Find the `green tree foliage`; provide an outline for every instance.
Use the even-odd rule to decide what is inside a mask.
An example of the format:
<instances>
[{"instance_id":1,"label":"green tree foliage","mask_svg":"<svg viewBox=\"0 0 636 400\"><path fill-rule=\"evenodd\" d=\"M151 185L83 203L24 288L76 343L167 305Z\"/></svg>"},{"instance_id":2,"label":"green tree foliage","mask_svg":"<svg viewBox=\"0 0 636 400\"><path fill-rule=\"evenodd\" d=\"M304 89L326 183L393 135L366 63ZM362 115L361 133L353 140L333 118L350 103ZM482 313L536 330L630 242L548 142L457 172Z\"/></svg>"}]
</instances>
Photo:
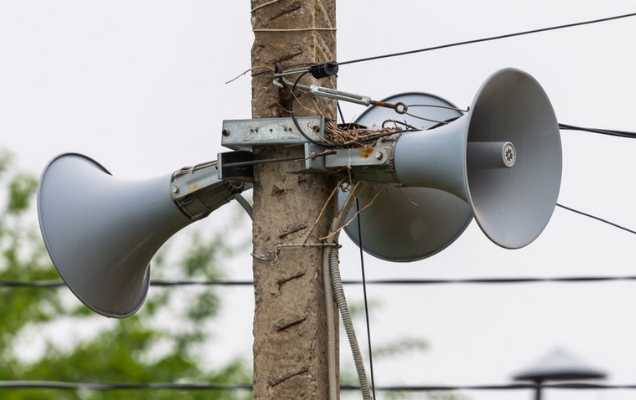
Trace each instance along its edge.
<instances>
[{"instance_id":1,"label":"green tree foliage","mask_svg":"<svg viewBox=\"0 0 636 400\"><path fill-rule=\"evenodd\" d=\"M208 322L218 315L220 299L211 288L174 288L151 287L145 304L136 315L122 320L108 320L91 312L72 297L66 288L44 288L0 287L0 298L4 307L0 317L0 380L58 381L102 383L142 383L159 382L236 384L251 382L251 373L243 360L236 359L219 368L208 370L202 367L210 337ZM34 204L37 181L33 176L15 171L10 154L0 153L0 192L5 199L0 205L0 281L25 281L60 280L49 259L37 228ZM218 236L210 239L192 234L187 240L186 249L175 256L172 250L153 260L153 278L214 280L221 278L220 263L231 251ZM80 390L0 389L0 398L14 400L39 399L73 399L90 400L134 398L173 399L233 399L252 398L249 391L222 391L126 390L106 391ZM39 342L45 344L27 359L18 350ZM79 327L94 327L93 332L82 337L75 334Z\"/></svg>"}]
</instances>

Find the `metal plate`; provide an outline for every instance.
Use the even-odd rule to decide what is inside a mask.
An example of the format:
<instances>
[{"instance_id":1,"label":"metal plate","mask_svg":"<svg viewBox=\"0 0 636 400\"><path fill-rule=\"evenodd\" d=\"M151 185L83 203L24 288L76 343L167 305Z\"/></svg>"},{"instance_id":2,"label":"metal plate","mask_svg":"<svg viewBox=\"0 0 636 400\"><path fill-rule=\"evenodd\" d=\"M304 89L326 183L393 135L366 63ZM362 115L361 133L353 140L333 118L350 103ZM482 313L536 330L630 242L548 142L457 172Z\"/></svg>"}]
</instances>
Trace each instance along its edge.
<instances>
[{"instance_id":1,"label":"metal plate","mask_svg":"<svg viewBox=\"0 0 636 400\"><path fill-rule=\"evenodd\" d=\"M224 146L234 150L251 150L256 146L293 145L303 145L308 141L298 130L292 118L261 118L263 119L239 120L229 120L223 121L223 134L221 144ZM324 133L324 118L320 117L297 117L296 119L304 134L315 141L322 142L322 137Z\"/></svg>"}]
</instances>

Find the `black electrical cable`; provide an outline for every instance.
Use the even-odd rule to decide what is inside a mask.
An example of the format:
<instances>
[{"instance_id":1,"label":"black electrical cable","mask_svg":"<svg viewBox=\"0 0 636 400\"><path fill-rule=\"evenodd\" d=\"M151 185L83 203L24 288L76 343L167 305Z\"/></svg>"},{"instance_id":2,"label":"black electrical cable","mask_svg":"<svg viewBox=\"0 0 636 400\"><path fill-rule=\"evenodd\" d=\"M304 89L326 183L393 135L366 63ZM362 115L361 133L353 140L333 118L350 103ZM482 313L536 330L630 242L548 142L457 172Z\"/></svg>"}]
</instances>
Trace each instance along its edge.
<instances>
[{"instance_id":1,"label":"black electrical cable","mask_svg":"<svg viewBox=\"0 0 636 400\"><path fill-rule=\"evenodd\" d=\"M610 225L615 227L633 234L636 234L636 231L627 228L617 224L611 222L592 215L564 206L558 203L555 205L569 211L585 216L596 220Z\"/></svg>"},{"instance_id":2,"label":"black electrical cable","mask_svg":"<svg viewBox=\"0 0 636 400\"><path fill-rule=\"evenodd\" d=\"M376 398L374 374L373 359L371 336L368 302L366 284L366 277L364 263L364 256L362 242L362 237L361 220L359 198L356 198L356 211L358 214L357 220L358 238L358 245L360 257L364 304L365 308L365 314L367 331L367 335L369 358L371 381L371 388L374 400Z\"/></svg>"},{"instance_id":3,"label":"black electrical cable","mask_svg":"<svg viewBox=\"0 0 636 400\"><path fill-rule=\"evenodd\" d=\"M384 121L383 122L381 126L383 127L381 128L385 128L387 123L392 123L397 125L401 125L405 127L409 130L417 131L418 129L415 127L405 122L400 121L391 119L389 119Z\"/></svg>"},{"instance_id":4,"label":"black electrical cable","mask_svg":"<svg viewBox=\"0 0 636 400\"><path fill-rule=\"evenodd\" d=\"M550 282L559 283L586 283L597 282L620 281L636 281L636 276L582 276L578 277L556 277L552 278L530 277L494 278L476 278L454 279L415 279L411 278L401 279L391 279L369 280L365 284L392 285L429 285L452 284L514 284L537 283L546 283ZM343 280L343 284L362 284L362 281L356 280Z\"/></svg>"},{"instance_id":5,"label":"black electrical cable","mask_svg":"<svg viewBox=\"0 0 636 400\"><path fill-rule=\"evenodd\" d=\"M582 127L559 123L559 129L564 130L569 130L582 131L601 134L612 136L628 138L636 139L636 132L622 131L618 130L614 130L595 128L590 128Z\"/></svg>"},{"instance_id":6,"label":"black electrical cable","mask_svg":"<svg viewBox=\"0 0 636 400\"><path fill-rule=\"evenodd\" d=\"M331 148L339 147L333 144L322 142L317 141L308 136L303 130L298 122L294 112L293 103L295 95L295 92L297 85L302 77L304 77L310 71L305 71L296 79L293 86L291 90L290 103L289 101L290 114L293 122L300 134L307 140L311 143L322 147Z\"/></svg>"},{"instance_id":7,"label":"black electrical cable","mask_svg":"<svg viewBox=\"0 0 636 400\"><path fill-rule=\"evenodd\" d=\"M613 390L617 389L626 390L624 389L632 390L636 389L636 384L613 385L609 384L600 384L578 383L568 383L550 384L522 383L483 385L445 385L431 386L424 385L392 386L378 386L376 390L381 391L420 392L443 391L484 391L507 390L550 389L573 390ZM359 387L352 385L341 385L341 390L359 390Z\"/></svg>"},{"instance_id":8,"label":"black electrical cable","mask_svg":"<svg viewBox=\"0 0 636 400\"><path fill-rule=\"evenodd\" d=\"M62 281L53 280L49 281L30 281L28 282L24 281L4 280L0 280L0 287L28 288L55 288L64 287L67 285Z\"/></svg>"},{"instance_id":9,"label":"black electrical cable","mask_svg":"<svg viewBox=\"0 0 636 400\"><path fill-rule=\"evenodd\" d=\"M253 391L253 384L177 383L101 383L79 382L13 380L15 381L0 381L0 390L21 389L42 389L75 390L110 391L121 390L166 390L189 391L215 391L219 390L228 391L244 390ZM523 383L480 385L392 385L378 386L376 390L387 392L421 392L444 391L481 391L547 389L572 390L636 390L636 384L602 384L580 383L569 383L547 384ZM354 390L359 391L361 387L354 385L341 385L340 389L344 391Z\"/></svg>"},{"instance_id":10,"label":"black electrical cable","mask_svg":"<svg viewBox=\"0 0 636 400\"><path fill-rule=\"evenodd\" d=\"M193 383L96 383L74 382L50 381L31 381L18 380L14 381L0 381L0 389L57 389L80 390L108 391L115 390L167 390L192 391L229 390L252 390L252 384L225 384L203 383L199 384Z\"/></svg>"},{"instance_id":11,"label":"black electrical cable","mask_svg":"<svg viewBox=\"0 0 636 400\"><path fill-rule=\"evenodd\" d=\"M477 278L443 279L422 279L406 278L367 280L364 282L361 280L343 280L343 284L348 285L429 285L452 284L515 284L538 283L584 283L630 281L636 281L636 276L575 276L573 277L521 277L499 278ZM193 281L177 280L173 281L161 280L152 280L149 286L158 287L199 286L253 286L253 281L246 280L242 281ZM67 286L61 281L0 281L0 288L61 288Z\"/></svg>"},{"instance_id":12,"label":"black electrical cable","mask_svg":"<svg viewBox=\"0 0 636 400\"><path fill-rule=\"evenodd\" d=\"M526 31L489 37L453 43L420 49L375 56L341 62L337 62L339 66L387 58L407 55L454 47L465 45L491 41L508 38L532 34L568 28L592 24L632 17L636 16L636 13L630 13L621 15L586 21L537 29Z\"/></svg>"},{"instance_id":13,"label":"black electrical cable","mask_svg":"<svg viewBox=\"0 0 636 400\"><path fill-rule=\"evenodd\" d=\"M369 284L445 284L468 283L485 283L489 284L510 283L558 282L589 282L612 281L631 281L636 280L636 276L615 276L613 277L575 277L553 278L499 278L477 279L458 279L450 280L446 279L436 280L382 280L368 281ZM149 283L153 286L237 286L252 285L252 281L182 281L178 280L174 281L154 280ZM0 280L0 288L56 288L65 286L64 282L55 280L45 281L30 281ZM564 209L593 219L636 235L636 231L606 220L578 210L557 203L556 206ZM358 281L343 281L344 284L358 284L363 283Z\"/></svg>"},{"instance_id":14,"label":"black electrical cable","mask_svg":"<svg viewBox=\"0 0 636 400\"><path fill-rule=\"evenodd\" d=\"M341 120L342 122L342 124L344 124L346 123L345 120L339 101L336 101L337 107L338 112Z\"/></svg>"}]
</instances>

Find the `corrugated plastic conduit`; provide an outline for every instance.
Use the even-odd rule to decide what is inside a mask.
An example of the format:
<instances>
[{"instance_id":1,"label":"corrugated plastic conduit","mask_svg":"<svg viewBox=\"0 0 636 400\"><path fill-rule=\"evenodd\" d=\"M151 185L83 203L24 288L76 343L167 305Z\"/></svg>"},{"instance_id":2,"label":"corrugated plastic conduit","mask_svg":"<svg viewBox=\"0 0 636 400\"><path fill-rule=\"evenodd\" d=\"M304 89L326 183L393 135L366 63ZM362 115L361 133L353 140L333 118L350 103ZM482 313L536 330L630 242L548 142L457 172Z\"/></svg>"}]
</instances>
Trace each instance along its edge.
<instances>
[{"instance_id":1,"label":"corrugated plastic conduit","mask_svg":"<svg viewBox=\"0 0 636 400\"><path fill-rule=\"evenodd\" d=\"M336 400L338 396L338 390L339 384L336 380L336 366L335 323L333 316L333 309L330 305L334 296L341 314L343 323L351 349L364 400L371 400L372 398L359 345L356 336L344 293L342 281L339 269L338 249L334 246L326 246L324 250L323 275L327 305L328 336L329 392L330 400ZM340 232L344 226L350 211L355 204L355 200L365 185L363 182L358 182L353 187L339 214L333 221L329 235L326 240L328 244L337 243Z\"/></svg>"}]
</instances>

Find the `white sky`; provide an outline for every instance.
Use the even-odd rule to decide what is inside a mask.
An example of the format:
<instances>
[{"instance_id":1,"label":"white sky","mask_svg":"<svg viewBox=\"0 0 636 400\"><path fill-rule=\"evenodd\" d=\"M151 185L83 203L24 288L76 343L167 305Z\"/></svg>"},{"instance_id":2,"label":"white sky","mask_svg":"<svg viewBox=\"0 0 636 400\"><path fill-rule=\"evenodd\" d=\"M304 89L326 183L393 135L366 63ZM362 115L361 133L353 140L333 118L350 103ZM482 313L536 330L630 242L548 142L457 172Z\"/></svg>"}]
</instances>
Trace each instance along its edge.
<instances>
[{"instance_id":1,"label":"white sky","mask_svg":"<svg viewBox=\"0 0 636 400\"><path fill-rule=\"evenodd\" d=\"M16 153L21 167L38 174L53 155L71 151L83 153L99 161L116 176L147 178L212 159L221 151L220 132L223 119L250 118L250 79L246 76L228 85L224 83L249 68L252 37L248 2L173 1L4 1L0 2L0 144ZM375 360L376 384L505 384L511 375L560 345L610 374L609 384L636 384L636 321L635 282L617 283L368 287L369 297L382 303L372 316L372 337L378 344L404 335L425 337L432 344L429 352L391 362ZM561 123L634 131L636 68L633 40L636 35L636 17L607 23L341 67L338 88L378 99L402 92L419 91L435 94L460 106L469 105L483 80L498 69L514 66L531 74L544 86ZM438 2L395 0L388 2L338 1L338 57L340 61L634 12L634 1L519 1L473 0ZM453 245L434 257L412 264L394 264L366 257L367 278L433 278L601 276L634 275L634 235L561 209L556 209L550 224L536 241L520 251L503 250L489 241L473 223ZM567 131L562 133L564 165L559 203L635 229L636 217L633 207L636 141ZM251 354L252 290L239 288L223 290L231 307L214 329L218 338L210 359ZM634 399L634 391L597 392L548 391L545 399ZM359 278L358 248L343 237L342 266L344 279ZM245 253L229 268L232 279L251 279L251 258ZM529 399L530 392L467 392L474 399ZM197 225L211 231L238 207L232 204ZM342 105L347 119L364 112L363 106ZM360 287L350 287L347 295L352 302L360 298ZM343 341L341 357L349 363L349 351ZM237 227L249 236L249 226L245 222Z\"/></svg>"}]
</instances>

